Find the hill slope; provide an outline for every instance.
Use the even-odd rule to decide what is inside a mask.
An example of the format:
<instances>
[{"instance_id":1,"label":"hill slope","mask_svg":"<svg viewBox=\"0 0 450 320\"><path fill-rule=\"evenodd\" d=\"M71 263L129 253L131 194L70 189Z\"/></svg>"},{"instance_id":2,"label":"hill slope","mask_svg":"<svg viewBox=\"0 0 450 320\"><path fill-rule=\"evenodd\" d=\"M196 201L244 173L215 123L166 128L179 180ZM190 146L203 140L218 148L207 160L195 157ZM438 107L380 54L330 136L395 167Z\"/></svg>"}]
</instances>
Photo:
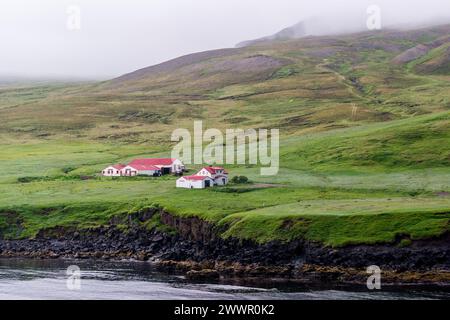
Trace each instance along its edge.
<instances>
[{"instance_id":1,"label":"hill slope","mask_svg":"<svg viewBox=\"0 0 450 320\"><path fill-rule=\"evenodd\" d=\"M413 67L416 72L422 74L446 75L450 75L450 40L449 42L435 49L428 52L427 54L417 61L413 63Z\"/></svg>"},{"instance_id":2,"label":"hill slope","mask_svg":"<svg viewBox=\"0 0 450 320\"><path fill-rule=\"evenodd\" d=\"M428 51L428 46L449 34L450 25L420 30L369 32L331 37L316 37L271 41L248 47L213 51L189 55L155 66L136 71L113 80L92 84L0 88L0 148L0 236L13 238L34 237L42 231L63 228L82 229L99 227L117 218L156 206L162 207L176 216L201 218L221 227L221 236L260 241L304 239L327 245L394 243L400 238L417 240L441 236L448 232L450 205L450 125L450 80L444 71L447 49L443 43ZM98 177L97 173L109 163L126 162L135 157L168 155L171 149L170 134L174 128L192 128L193 120L203 120L206 126L221 129L232 128L281 128L280 173L275 177L261 177L257 166L227 166L232 175L247 175L253 183L209 190L180 190L175 188L175 177L156 179L109 179ZM152 221L148 227L161 227L161 221ZM411 55L408 50L427 49Z\"/></svg>"},{"instance_id":3,"label":"hill slope","mask_svg":"<svg viewBox=\"0 0 450 320\"><path fill-rule=\"evenodd\" d=\"M125 142L157 142L166 139L174 127L189 126L193 119L202 119L217 128L233 126L270 127L281 127L284 134L297 134L396 119L422 114L448 110L449 99L448 80L429 76L420 70L411 72L407 65L390 62L406 51L441 40L450 32L449 25L413 31L396 31L370 32L332 37L316 37L270 42L253 47L218 50L188 55L156 66L145 68L104 83L68 86L41 86L22 88L0 88L0 117L5 120L0 124L0 134L31 139L56 139L63 136L82 138L98 141ZM425 62L428 69L443 70L447 53L439 51ZM356 115L351 111L356 107Z\"/></svg>"}]
</instances>

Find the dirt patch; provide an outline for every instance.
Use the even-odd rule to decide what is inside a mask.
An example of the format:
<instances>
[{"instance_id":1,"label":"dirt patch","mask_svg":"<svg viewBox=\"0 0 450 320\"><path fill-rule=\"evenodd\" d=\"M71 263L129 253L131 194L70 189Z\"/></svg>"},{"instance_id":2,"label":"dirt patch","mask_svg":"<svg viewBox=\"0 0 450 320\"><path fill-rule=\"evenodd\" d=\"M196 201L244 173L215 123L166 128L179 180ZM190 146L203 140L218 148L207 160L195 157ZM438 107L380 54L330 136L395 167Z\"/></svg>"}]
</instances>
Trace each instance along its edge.
<instances>
[{"instance_id":1,"label":"dirt patch","mask_svg":"<svg viewBox=\"0 0 450 320\"><path fill-rule=\"evenodd\" d=\"M437 196L442 197L450 197L450 192L440 192L436 193Z\"/></svg>"}]
</instances>

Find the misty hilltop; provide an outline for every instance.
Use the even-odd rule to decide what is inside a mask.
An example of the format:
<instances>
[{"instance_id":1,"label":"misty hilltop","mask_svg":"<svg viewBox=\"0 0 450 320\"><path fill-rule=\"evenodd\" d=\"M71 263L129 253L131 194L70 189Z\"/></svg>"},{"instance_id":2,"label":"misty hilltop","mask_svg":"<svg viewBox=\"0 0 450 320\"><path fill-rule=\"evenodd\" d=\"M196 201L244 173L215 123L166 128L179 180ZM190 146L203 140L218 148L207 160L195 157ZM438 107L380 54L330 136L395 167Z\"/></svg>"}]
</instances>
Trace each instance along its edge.
<instances>
[{"instance_id":1,"label":"misty hilltop","mask_svg":"<svg viewBox=\"0 0 450 320\"><path fill-rule=\"evenodd\" d=\"M290 40L298 39L310 36L333 36L363 32L367 32L368 30L364 20L348 20L344 17L340 16L336 16L332 17L312 18L305 19L289 27L287 27L271 35L255 39L244 41L237 44L236 48L244 47L263 44L264 42ZM405 31L410 30L428 28L446 24L449 22L449 19L437 18L432 20L405 24L398 24L392 23L382 29L397 30L401 30Z\"/></svg>"},{"instance_id":2,"label":"misty hilltop","mask_svg":"<svg viewBox=\"0 0 450 320\"><path fill-rule=\"evenodd\" d=\"M288 27L272 35L252 40L249 40L238 43L236 46L238 48L249 46L268 41L276 40L280 40L297 39L303 37L307 35L306 27L305 25L306 23L302 21L290 27Z\"/></svg>"},{"instance_id":3,"label":"misty hilltop","mask_svg":"<svg viewBox=\"0 0 450 320\"><path fill-rule=\"evenodd\" d=\"M311 18L305 19L272 35L267 36L256 39L241 42L236 45L237 48L260 44L264 42L278 40L288 40L297 39L309 36L327 36L365 31L368 28L361 21L353 20L348 21L343 16L334 16L336 17L320 18Z\"/></svg>"}]
</instances>

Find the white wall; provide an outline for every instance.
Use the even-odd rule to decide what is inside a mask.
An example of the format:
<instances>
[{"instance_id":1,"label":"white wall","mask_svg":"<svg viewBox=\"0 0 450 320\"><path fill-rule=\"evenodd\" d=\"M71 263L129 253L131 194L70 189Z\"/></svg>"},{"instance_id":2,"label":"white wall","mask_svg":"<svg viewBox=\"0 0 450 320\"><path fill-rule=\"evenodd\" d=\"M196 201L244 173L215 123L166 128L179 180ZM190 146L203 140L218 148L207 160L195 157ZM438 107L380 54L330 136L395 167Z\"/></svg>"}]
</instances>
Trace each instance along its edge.
<instances>
[{"instance_id":1,"label":"white wall","mask_svg":"<svg viewBox=\"0 0 450 320\"><path fill-rule=\"evenodd\" d=\"M215 183L220 186L225 185L228 183L228 178L224 177L217 177L219 178L215 179ZM224 184L222 179L225 179L225 183Z\"/></svg>"},{"instance_id":2,"label":"white wall","mask_svg":"<svg viewBox=\"0 0 450 320\"><path fill-rule=\"evenodd\" d=\"M190 181L191 184L193 188L197 189L201 189L205 188L205 180L193 180L195 181ZM212 182L211 183L212 185Z\"/></svg>"},{"instance_id":3,"label":"white wall","mask_svg":"<svg viewBox=\"0 0 450 320\"><path fill-rule=\"evenodd\" d=\"M187 180L183 178L181 178L176 181L176 186L179 188L185 188L192 189L190 188L197 189L201 189L205 188L205 181L207 180ZM214 181L210 180L210 186L213 187L213 182Z\"/></svg>"},{"instance_id":4,"label":"white wall","mask_svg":"<svg viewBox=\"0 0 450 320\"><path fill-rule=\"evenodd\" d=\"M112 167L107 167L109 168L105 168L102 172L103 177L104 176L108 176L113 177L121 176L120 170L117 169ZM109 173L109 171L112 171L112 173Z\"/></svg>"},{"instance_id":5,"label":"white wall","mask_svg":"<svg viewBox=\"0 0 450 320\"><path fill-rule=\"evenodd\" d=\"M197 181L194 181L188 180L181 178L177 180L176 183L177 188L186 188L190 189L191 187L194 188L195 188L195 185L193 183ZM198 184L197 187L198 189Z\"/></svg>"},{"instance_id":6,"label":"white wall","mask_svg":"<svg viewBox=\"0 0 450 320\"><path fill-rule=\"evenodd\" d=\"M129 166L128 166L122 169L122 175L125 176L132 176L137 175L137 172L135 173L136 170L133 168ZM127 170L130 170L131 174L132 175L128 174L127 175Z\"/></svg>"},{"instance_id":7,"label":"white wall","mask_svg":"<svg viewBox=\"0 0 450 320\"><path fill-rule=\"evenodd\" d=\"M177 159L173 162L172 167L172 172L177 173L183 172L185 169L184 163Z\"/></svg>"}]
</instances>

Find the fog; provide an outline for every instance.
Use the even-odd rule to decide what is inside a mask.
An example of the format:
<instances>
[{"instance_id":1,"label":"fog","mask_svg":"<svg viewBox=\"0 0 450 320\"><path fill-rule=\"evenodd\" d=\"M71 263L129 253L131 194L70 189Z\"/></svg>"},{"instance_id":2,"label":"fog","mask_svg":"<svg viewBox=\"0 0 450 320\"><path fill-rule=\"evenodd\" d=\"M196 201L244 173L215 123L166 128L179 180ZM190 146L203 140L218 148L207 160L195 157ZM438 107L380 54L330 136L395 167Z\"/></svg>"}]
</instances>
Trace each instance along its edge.
<instances>
[{"instance_id":1,"label":"fog","mask_svg":"<svg viewBox=\"0 0 450 320\"><path fill-rule=\"evenodd\" d=\"M366 11L370 5L378 5L381 10L382 27L419 25L435 23L450 23L450 1L446 0L339 0L173 0L153 0L149 1L135 0L0 0L0 78L13 77L29 77L101 79L113 77L188 53L234 46L239 42L270 35L306 19L315 19L315 28L326 34L330 29L335 33L364 29L368 15ZM317 25L317 21L324 21L324 29Z\"/></svg>"}]
</instances>

